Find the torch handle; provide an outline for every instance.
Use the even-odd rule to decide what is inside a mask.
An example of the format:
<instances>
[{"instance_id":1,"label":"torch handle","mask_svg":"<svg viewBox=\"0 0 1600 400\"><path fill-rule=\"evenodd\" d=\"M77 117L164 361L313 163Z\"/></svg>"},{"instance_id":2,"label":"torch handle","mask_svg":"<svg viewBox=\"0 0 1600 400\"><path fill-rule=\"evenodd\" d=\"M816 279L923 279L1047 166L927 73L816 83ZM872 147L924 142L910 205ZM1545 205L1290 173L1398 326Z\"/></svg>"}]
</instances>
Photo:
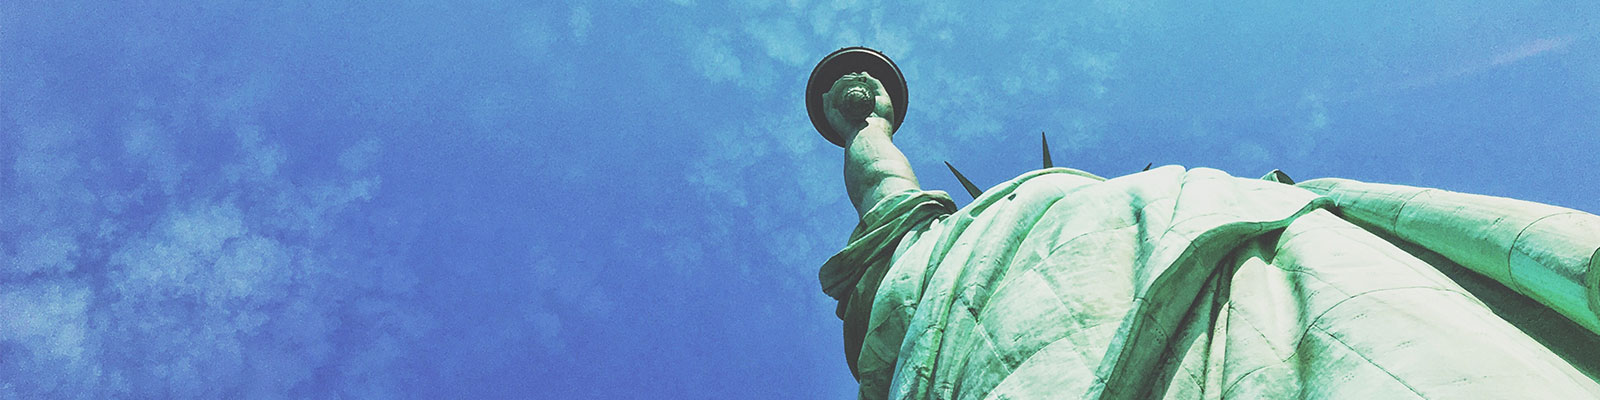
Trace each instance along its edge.
<instances>
[{"instance_id":1,"label":"torch handle","mask_svg":"<svg viewBox=\"0 0 1600 400\"><path fill-rule=\"evenodd\" d=\"M871 114L874 108L874 100L870 92L863 86L857 85L847 88L842 96L836 97L834 105L847 120L856 121L864 120L867 116Z\"/></svg>"}]
</instances>

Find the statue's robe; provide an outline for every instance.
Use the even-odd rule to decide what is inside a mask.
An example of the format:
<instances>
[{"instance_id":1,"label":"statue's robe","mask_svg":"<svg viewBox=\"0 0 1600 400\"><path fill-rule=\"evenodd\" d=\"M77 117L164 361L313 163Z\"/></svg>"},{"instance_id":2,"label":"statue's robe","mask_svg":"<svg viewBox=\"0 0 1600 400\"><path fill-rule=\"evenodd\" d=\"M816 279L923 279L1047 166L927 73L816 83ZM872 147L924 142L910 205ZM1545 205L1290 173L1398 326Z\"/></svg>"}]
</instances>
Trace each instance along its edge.
<instances>
[{"instance_id":1,"label":"statue's robe","mask_svg":"<svg viewBox=\"0 0 1600 400\"><path fill-rule=\"evenodd\" d=\"M865 399L1039 399L1088 398L1261 399L1269 398L1600 399L1594 375L1600 326L1596 252L1600 247L1600 216L1518 200L1328 178L1298 183L1230 177L1219 171L1171 166L1109 180L1062 167L1035 171L994 187L960 210L942 191L911 191L884 198L865 215L846 246L820 269L824 291L839 301L848 361Z\"/></svg>"}]
</instances>

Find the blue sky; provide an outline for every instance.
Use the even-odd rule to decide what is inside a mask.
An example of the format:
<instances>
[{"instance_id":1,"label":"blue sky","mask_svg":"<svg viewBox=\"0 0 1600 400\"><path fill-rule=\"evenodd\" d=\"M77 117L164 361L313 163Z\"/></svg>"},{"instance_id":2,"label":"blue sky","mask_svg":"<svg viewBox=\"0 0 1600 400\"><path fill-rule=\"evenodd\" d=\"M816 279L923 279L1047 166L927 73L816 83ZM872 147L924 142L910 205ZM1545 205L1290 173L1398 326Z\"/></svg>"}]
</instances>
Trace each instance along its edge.
<instances>
[{"instance_id":1,"label":"blue sky","mask_svg":"<svg viewBox=\"0 0 1600 400\"><path fill-rule=\"evenodd\" d=\"M1600 119L1600 6L1582 2L1208 2L1115 0L1001 5L856 1L242 2L139 4L21 1L0 8L0 398L847 398L854 394L831 301L818 288L816 268L842 245L856 219L841 184L842 152L817 136L804 114L802 89L813 63L839 46L870 45L892 56L907 74L911 107L897 138L927 188L961 191L941 163L949 160L984 187L1038 166L1038 132L1049 135L1057 163L1112 177L1134 172L1148 163L1211 167L1252 178L1278 167L1297 179L1331 176L1515 197L1595 212Z\"/></svg>"}]
</instances>

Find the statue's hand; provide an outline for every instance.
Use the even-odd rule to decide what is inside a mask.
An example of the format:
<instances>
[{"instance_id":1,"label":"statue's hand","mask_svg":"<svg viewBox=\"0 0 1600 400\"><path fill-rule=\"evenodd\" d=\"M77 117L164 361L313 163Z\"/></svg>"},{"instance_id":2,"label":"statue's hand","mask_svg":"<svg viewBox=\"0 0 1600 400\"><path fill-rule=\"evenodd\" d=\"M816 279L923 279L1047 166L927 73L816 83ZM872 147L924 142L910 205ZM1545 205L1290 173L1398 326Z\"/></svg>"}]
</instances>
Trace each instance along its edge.
<instances>
[{"instance_id":1,"label":"statue's hand","mask_svg":"<svg viewBox=\"0 0 1600 400\"><path fill-rule=\"evenodd\" d=\"M880 81L863 72L846 75L837 80L823 99L824 111L830 125L848 144L856 134L870 126L876 128L886 135L892 135L894 129L892 119L894 115L892 101Z\"/></svg>"}]
</instances>

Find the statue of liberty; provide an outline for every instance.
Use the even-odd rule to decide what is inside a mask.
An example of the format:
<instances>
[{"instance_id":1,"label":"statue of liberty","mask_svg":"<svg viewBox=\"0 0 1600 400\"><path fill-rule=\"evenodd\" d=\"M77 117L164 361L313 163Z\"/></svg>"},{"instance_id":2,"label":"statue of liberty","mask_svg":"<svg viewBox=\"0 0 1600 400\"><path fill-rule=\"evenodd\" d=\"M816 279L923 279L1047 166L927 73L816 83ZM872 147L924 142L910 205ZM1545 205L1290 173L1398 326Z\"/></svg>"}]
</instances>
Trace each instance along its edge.
<instances>
[{"instance_id":1,"label":"statue of liberty","mask_svg":"<svg viewBox=\"0 0 1600 400\"><path fill-rule=\"evenodd\" d=\"M891 140L906 111L905 81L889 58L867 48L845 48L826 57L813 72L806 99L814 124L826 138L845 149L844 183L860 219L846 246L820 268L822 290L838 302L837 314L843 321L847 364L858 380L862 399L1245 399L1284 398L1565 399L1600 398L1594 343L1600 343L1600 217L1579 211L1523 201L1422 188L1326 178L1296 183L1277 170L1260 179L1237 178L1213 169L1164 166L1109 180L1077 169L1051 167L1046 146L1044 167L982 191L956 173L975 200L959 210L947 193L922 189L906 158Z\"/></svg>"}]
</instances>

